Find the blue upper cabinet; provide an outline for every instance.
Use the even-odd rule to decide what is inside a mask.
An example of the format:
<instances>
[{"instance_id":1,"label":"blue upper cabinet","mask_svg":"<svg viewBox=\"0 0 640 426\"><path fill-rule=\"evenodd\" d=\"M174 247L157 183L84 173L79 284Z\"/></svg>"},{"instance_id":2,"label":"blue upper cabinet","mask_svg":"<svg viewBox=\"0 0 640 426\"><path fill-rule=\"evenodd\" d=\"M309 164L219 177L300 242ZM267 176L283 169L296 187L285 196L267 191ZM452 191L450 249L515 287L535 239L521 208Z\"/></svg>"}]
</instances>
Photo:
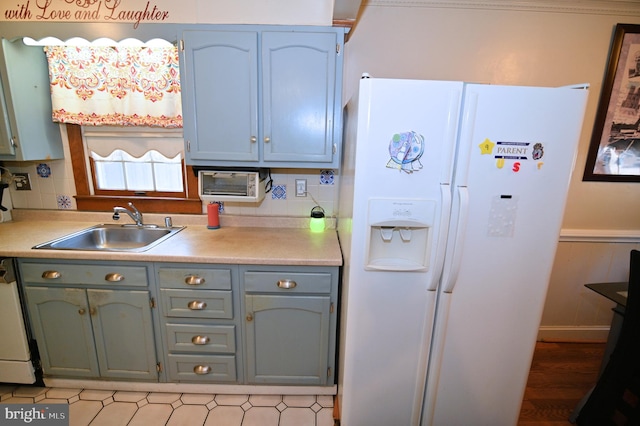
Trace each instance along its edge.
<instances>
[{"instance_id":1,"label":"blue upper cabinet","mask_svg":"<svg viewBox=\"0 0 640 426\"><path fill-rule=\"evenodd\" d=\"M223 160L229 162L255 162L259 161L258 136L258 34L254 31L241 32L217 31L185 31L183 35L184 49L181 77L185 141L187 141L186 158L192 164L203 164L213 160Z\"/></svg>"},{"instance_id":2,"label":"blue upper cabinet","mask_svg":"<svg viewBox=\"0 0 640 426\"><path fill-rule=\"evenodd\" d=\"M312 33L264 32L262 39L262 91L263 145L265 162L331 163L334 156L334 124L336 105L336 59L338 52L337 35L333 33Z\"/></svg>"},{"instance_id":3,"label":"blue upper cabinet","mask_svg":"<svg viewBox=\"0 0 640 426\"><path fill-rule=\"evenodd\" d=\"M335 168L339 167L342 131L341 101L344 28L322 27L234 27L217 30L184 31L183 36L184 48L181 57L181 79L183 87L184 132L187 163L192 165L225 166L315 168Z\"/></svg>"},{"instance_id":4,"label":"blue upper cabinet","mask_svg":"<svg viewBox=\"0 0 640 426\"><path fill-rule=\"evenodd\" d=\"M47 60L43 48L24 45L21 40L11 41L2 38L0 49L0 160L22 161L60 159L64 156L59 124L53 122Z\"/></svg>"}]
</instances>

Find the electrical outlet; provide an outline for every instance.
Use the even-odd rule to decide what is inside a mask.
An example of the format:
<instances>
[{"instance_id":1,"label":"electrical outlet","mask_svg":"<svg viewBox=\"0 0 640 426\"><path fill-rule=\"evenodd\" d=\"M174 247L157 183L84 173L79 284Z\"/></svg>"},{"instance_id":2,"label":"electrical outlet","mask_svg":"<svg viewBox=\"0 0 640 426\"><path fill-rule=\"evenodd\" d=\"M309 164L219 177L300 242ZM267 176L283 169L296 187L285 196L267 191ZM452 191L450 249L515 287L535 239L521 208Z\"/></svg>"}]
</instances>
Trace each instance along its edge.
<instances>
[{"instance_id":1,"label":"electrical outlet","mask_svg":"<svg viewBox=\"0 0 640 426\"><path fill-rule=\"evenodd\" d=\"M295 181L296 187L296 191L295 196L298 197L306 197L307 193L307 183L306 179L296 179Z\"/></svg>"},{"instance_id":2,"label":"electrical outlet","mask_svg":"<svg viewBox=\"0 0 640 426\"><path fill-rule=\"evenodd\" d=\"M13 173L13 179L15 183L16 190L18 191L27 190L31 190L31 185L29 175L28 173Z\"/></svg>"}]
</instances>

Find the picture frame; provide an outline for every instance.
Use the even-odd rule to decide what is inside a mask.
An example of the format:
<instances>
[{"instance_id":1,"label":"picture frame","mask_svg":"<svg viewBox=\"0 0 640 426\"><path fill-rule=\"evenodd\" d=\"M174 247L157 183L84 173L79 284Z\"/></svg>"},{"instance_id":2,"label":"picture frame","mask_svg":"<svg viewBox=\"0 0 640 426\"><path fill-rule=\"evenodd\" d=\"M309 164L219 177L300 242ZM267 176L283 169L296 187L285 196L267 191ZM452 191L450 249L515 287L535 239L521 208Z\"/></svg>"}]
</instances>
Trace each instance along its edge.
<instances>
[{"instance_id":1,"label":"picture frame","mask_svg":"<svg viewBox=\"0 0 640 426\"><path fill-rule=\"evenodd\" d=\"M597 112L584 172L583 181L632 182L640 182L640 25L626 24L616 24Z\"/></svg>"}]
</instances>

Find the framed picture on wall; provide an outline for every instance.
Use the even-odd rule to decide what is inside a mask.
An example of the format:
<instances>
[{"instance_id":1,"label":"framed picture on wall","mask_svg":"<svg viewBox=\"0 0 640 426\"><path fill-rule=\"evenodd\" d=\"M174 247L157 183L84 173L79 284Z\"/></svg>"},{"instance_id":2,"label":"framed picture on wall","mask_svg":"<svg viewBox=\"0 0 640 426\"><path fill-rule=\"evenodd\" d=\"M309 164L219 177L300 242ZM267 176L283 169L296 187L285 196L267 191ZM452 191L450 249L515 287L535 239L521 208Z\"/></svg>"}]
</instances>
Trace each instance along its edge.
<instances>
[{"instance_id":1,"label":"framed picture on wall","mask_svg":"<svg viewBox=\"0 0 640 426\"><path fill-rule=\"evenodd\" d=\"M640 25L616 24L614 35L600 99L583 177L583 181L640 182Z\"/></svg>"}]
</instances>

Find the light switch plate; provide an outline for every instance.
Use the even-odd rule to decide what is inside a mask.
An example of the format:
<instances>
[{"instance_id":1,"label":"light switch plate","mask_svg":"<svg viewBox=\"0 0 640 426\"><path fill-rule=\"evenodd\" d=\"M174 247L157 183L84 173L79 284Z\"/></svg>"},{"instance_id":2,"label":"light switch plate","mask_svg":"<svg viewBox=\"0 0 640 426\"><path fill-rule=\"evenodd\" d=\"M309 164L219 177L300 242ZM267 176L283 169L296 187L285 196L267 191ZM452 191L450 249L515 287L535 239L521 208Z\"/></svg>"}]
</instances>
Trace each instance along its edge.
<instances>
[{"instance_id":1,"label":"light switch plate","mask_svg":"<svg viewBox=\"0 0 640 426\"><path fill-rule=\"evenodd\" d=\"M307 183L306 179L296 179L295 181L296 185L296 189L295 196L298 197L306 197L307 193Z\"/></svg>"}]
</instances>

